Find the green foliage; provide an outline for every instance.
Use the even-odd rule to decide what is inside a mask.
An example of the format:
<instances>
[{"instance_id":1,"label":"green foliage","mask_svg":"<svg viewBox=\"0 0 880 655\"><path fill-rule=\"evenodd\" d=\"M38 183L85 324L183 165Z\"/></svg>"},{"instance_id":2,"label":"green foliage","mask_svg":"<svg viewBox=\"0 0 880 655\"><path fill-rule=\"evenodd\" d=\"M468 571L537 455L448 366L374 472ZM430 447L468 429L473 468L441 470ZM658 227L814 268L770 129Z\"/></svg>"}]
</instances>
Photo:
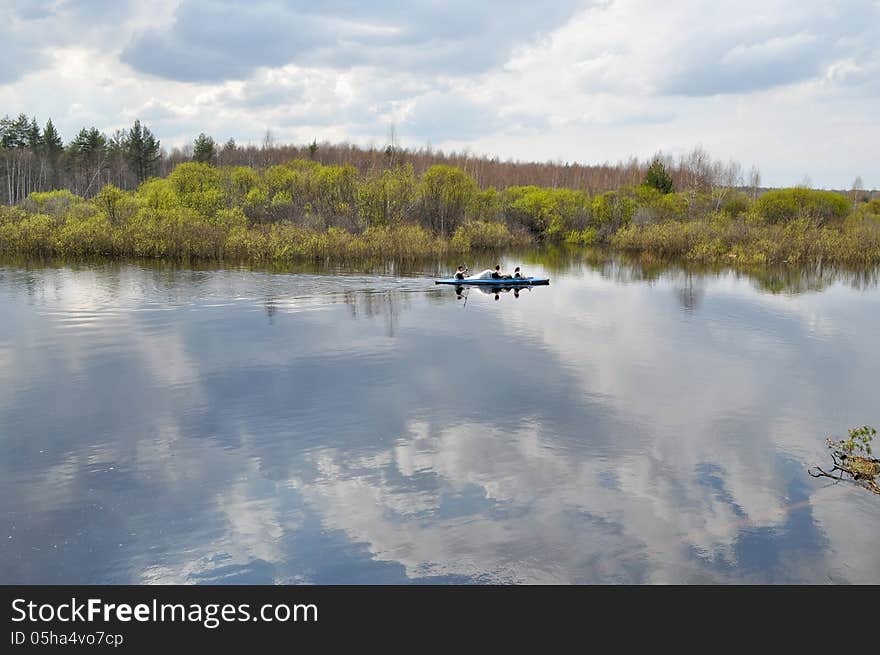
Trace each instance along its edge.
<instances>
[{"instance_id":1,"label":"green foliage","mask_svg":"<svg viewBox=\"0 0 880 655\"><path fill-rule=\"evenodd\" d=\"M25 149L28 145L31 122L26 115L22 113L16 119L10 120L7 116L0 120L0 147L12 149Z\"/></svg>"},{"instance_id":2,"label":"green foliage","mask_svg":"<svg viewBox=\"0 0 880 655\"><path fill-rule=\"evenodd\" d=\"M671 220L682 220L687 219L693 198L693 194L685 193L662 193L655 188L644 185L640 185L632 190L632 198L636 203L636 207L631 218L633 222L640 225Z\"/></svg>"},{"instance_id":3,"label":"green foliage","mask_svg":"<svg viewBox=\"0 0 880 655\"><path fill-rule=\"evenodd\" d=\"M596 228L601 238L607 239L619 230L629 225L634 217L637 206L635 199L616 191L611 191L594 197L592 203L592 226Z\"/></svg>"},{"instance_id":4,"label":"green foliage","mask_svg":"<svg viewBox=\"0 0 880 655\"><path fill-rule=\"evenodd\" d=\"M111 220L106 214L98 213L93 215L68 220L57 230L54 245L54 251L64 256L110 255L115 254L114 232Z\"/></svg>"},{"instance_id":5,"label":"green foliage","mask_svg":"<svg viewBox=\"0 0 880 655\"><path fill-rule=\"evenodd\" d=\"M314 193L312 205L313 212L332 225L340 223L351 229L356 229L360 227L357 217L358 194L357 181L357 170L352 166L320 166L316 172Z\"/></svg>"},{"instance_id":6,"label":"green foliage","mask_svg":"<svg viewBox=\"0 0 880 655\"><path fill-rule=\"evenodd\" d=\"M139 120L135 120L133 127L124 134L122 144L124 157L129 167L139 182L144 181L155 172L160 156L160 143L146 126L142 125Z\"/></svg>"},{"instance_id":7,"label":"green foliage","mask_svg":"<svg viewBox=\"0 0 880 655\"><path fill-rule=\"evenodd\" d=\"M502 194L494 187L488 188L477 192L471 207L471 213L474 218L478 220L493 221L498 221L502 220L504 207Z\"/></svg>"},{"instance_id":8,"label":"green foliage","mask_svg":"<svg viewBox=\"0 0 880 655\"><path fill-rule=\"evenodd\" d=\"M848 200L838 193L798 187L768 191L755 202L754 208L757 214L770 223L786 223L800 219L806 219L819 226L844 217L850 212L851 206Z\"/></svg>"},{"instance_id":9,"label":"green foliage","mask_svg":"<svg viewBox=\"0 0 880 655\"><path fill-rule=\"evenodd\" d=\"M102 189L93 199L93 204L99 208L109 220L111 224L115 225L130 217L137 210L134 202L127 202L129 198L128 194L113 185L106 185Z\"/></svg>"},{"instance_id":10,"label":"green foliage","mask_svg":"<svg viewBox=\"0 0 880 655\"><path fill-rule=\"evenodd\" d=\"M242 166L237 166L219 169L226 199L227 205L243 207L245 199L250 191L261 184L260 176L257 171L251 168Z\"/></svg>"},{"instance_id":11,"label":"green foliage","mask_svg":"<svg viewBox=\"0 0 880 655\"><path fill-rule=\"evenodd\" d=\"M0 248L9 253L25 253L41 255L50 255L55 254L55 234L58 223L57 218L44 214L29 214L17 222L4 224L0 233Z\"/></svg>"},{"instance_id":12,"label":"green foliage","mask_svg":"<svg viewBox=\"0 0 880 655\"><path fill-rule=\"evenodd\" d=\"M566 243L574 245L587 246L594 245L598 240L598 233L595 227L589 227L582 230L573 230L566 233L565 238Z\"/></svg>"},{"instance_id":13,"label":"green foliage","mask_svg":"<svg viewBox=\"0 0 880 655\"><path fill-rule=\"evenodd\" d=\"M868 426L863 426L848 430L848 440L836 442L840 449L844 452L850 455L860 455L872 455L871 442L878 432L875 428Z\"/></svg>"},{"instance_id":14,"label":"green foliage","mask_svg":"<svg viewBox=\"0 0 880 655\"><path fill-rule=\"evenodd\" d=\"M85 202L83 198L79 197L67 190L56 190L58 191L38 192L31 193L19 206L28 213L45 213L57 217L66 216L74 205L80 204Z\"/></svg>"},{"instance_id":15,"label":"green foliage","mask_svg":"<svg viewBox=\"0 0 880 655\"><path fill-rule=\"evenodd\" d=\"M289 210L293 205L293 199L291 191L277 191L272 197L271 204L272 208L277 210L284 211Z\"/></svg>"},{"instance_id":16,"label":"green foliage","mask_svg":"<svg viewBox=\"0 0 880 655\"><path fill-rule=\"evenodd\" d=\"M613 236L612 244L619 249L668 257L683 257L703 263L721 262L750 266L781 263L798 264L827 262L858 266L880 263L880 222L869 220L850 221L841 226L817 227L804 218L785 225L767 224L759 220L734 220L722 214L694 221L672 221L649 225L624 227Z\"/></svg>"},{"instance_id":17,"label":"green foliage","mask_svg":"<svg viewBox=\"0 0 880 655\"><path fill-rule=\"evenodd\" d=\"M151 179L140 186L137 191L136 196L139 202L144 207L156 211L165 211L177 208L181 204L173 185L168 179Z\"/></svg>"},{"instance_id":18,"label":"green foliage","mask_svg":"<svg viewBox=\"0 0 880 655\"><path fill-rule=\"evenodd\" d=\"M283 166L278 165L268 168L264 174L264 179L270 196L280 192L286 192L292 196L293 193L296 188L299 176L297 172L288 166Z\"/></svg>"},{"instance_id":19,"label":"green foliage","mask_svg":"<svg viewBox=\"0 0 880 655\"><path fill-rule=\"evenodd\" d=\"M648 169L644 182L645 185L665 194L673 192L674 188L673 179L666 169L665 165L659 158L655 158Z\"/></svg>"},{"instance_id":20,"label":"green foliage","mask_svg":"<svg viewBox=\"0 0 880 655\"><path fill-rule=\"evenodd\" d=\"M209 163L213 162L217 154L215 140L211 137L207 136L201 132L198 137L194 140L193 147L193 161L203 163Z\"/></svg>"},{"instance_id":21,"label":"green foliage","mask_svg":"<svg viewBox=\"0 0 880 655\"><path fill-rule=\"evenodd\" d=\"M358 210L362 221L368 226L400 225L411 217L415 205L417 182L411 164L383 170L380 174L366 177L359 185Z\"/></svg>"},{"instance_id":22,"label":"green foliage","mask_svg":"<svg viewBox=\"0 0 880 655\"><path fill-rule=\"evenodd\" d=\"M263 209L268 201L268 194L265 188L257 186L250 189L247 193L244 200L244 210L250 215L252 215Z\"/></svg>"},{"instance_id":23,"label":"green foliage","mask_svg":"<svg viewBox=\"0 0 880 655\"><path fill-rule=\"evenodd\" d=\"M240 228L246 228L248 225L248 219L242 208L238 207L228 209L220 209L213 218L212 223L229 231Z\"/></svg>"},{"instance_id":24,"label":"green foliage","mask_svg":"<svg viewBox=\"0 0 880 655\"><path fill-rule=\"evenodd\" d=\"M106 166L107 144L107 138L95 128L87 129L83 128L69 145L67 149L73 163L82 166L102 168Z\"/></svg>"},{"instance_id":25,"label":"green foliage","mask_svg":"<svg viewBox=\"0 0 880 655\"><path fill-rule=\"evenodd\" d=\"M522 227L538 238L554 241L562 240L568 232L585 228L590 220L591 208L589 196L585 192L568 189L543 188L532 186L507 188L504 193L504 215L507 222L516 227Z\"/></svg>"},{"instance_id":26,"label":"green foliage","mask_svg":"<svg viewBox=\"0 0 880 655\"><path fill-rule=\"evenodd\" d=\"M218 169L208 164L194 162L179 164L167 178L168 183L182 206L191 208L203 216L208 217L213 216L225 203L222 181Z\"/></svg>"},{"instance_id":27,"label":"green foliage","mask_svg":"<svg viewBox=\"0 0 880 655\"><path fill-rule=\"evenodd\" d=\"M450 244L453 251L462 253L470 251L497 250L508 248L523 243L523 239L515 237L504 224L496 222L480 221L470 221L458 227L451 240Z\"/></svg>"},{"instance_id":28,"label":"green foliage","mask_svg":"<svg viewBox=\"0 0 880 655\"><path fill-rule=\"evenodd\" d=\"M446 165L434 165L423 174L418 189L418 211L422 225L443 236L453 233L463 221L477 194L477 183L465 172L458 168Z\"/></svg>"},{"instance_id":29,"label":"green foliage","mask_svg":"<svg viewBox=\"0 0 880 655\"><path fill-rule=\"evenodd\" d=\"M523 186L481 189L462 169L436 165L418 177L410 164L358 174L352 166L326 166L304 158L264 169L216 166L203 162L180 163L165 179L150 178L132 192L105 184L90 201L66 191L32 193L16 207L0 207L0 251L14 253L265 260L405 258L508 248L539 241L579 248L605 242L623 250L708 263L728 263L747 266L782 263L835 263L858 266L880 263L880 200L866 202L849 212L847 200L838 194L798 189L769 192L754 204L742 193L729 192L716 212L708 195L697 193L664 193L651 186L626 187L591 197L583 190ZM106 156L107 140L96 130L84 130L69 148L74 157ZM34 121L17 121L19 134L10 132L14 122L4 119L7 139L26 139ZM101 166L88 170L90 179Z\"/></svg>"},{"instance_id":30,"label":"green foliage","mask_svg":"<svg viewBox=\"0 0 880 655\"><path fill-rule=\"evenodd\" d=\"M720 206L720 211L730 217L735 218L746 213L751 208L751 200L748 195L742 192L732 192L725 197Z\"/></svg>"},{"instance_id":31,"label":"green foliage","mask_svg":"<svg viewBox=\"0 0 880 655\"><path fill-rule=\"evenodd\" d=\"M828 472L819 467L809 471L813 477L827 477L838 481L843 480L845 475L851 481L871 491L876 494L880 495L880 484L876 481L880 473L880 460L871 457L871 442L878 432L868 425L848 430L848 439L842 440L827 439L826 444L831 450L831 455L834 466Z\"/></svg>"}]
</instances>

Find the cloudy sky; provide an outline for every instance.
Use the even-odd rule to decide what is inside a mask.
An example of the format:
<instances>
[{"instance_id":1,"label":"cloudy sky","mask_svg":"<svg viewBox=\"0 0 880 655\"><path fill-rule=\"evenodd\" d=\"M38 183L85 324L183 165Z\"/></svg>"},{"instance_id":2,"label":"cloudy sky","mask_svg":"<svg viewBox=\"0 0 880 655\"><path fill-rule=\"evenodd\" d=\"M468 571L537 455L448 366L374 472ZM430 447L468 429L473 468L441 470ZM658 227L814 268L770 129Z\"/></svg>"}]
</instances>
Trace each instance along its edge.
<instances>
[{"instance_id":1,"label":"cloudy sky","mask_svg":"<svg viewBox=\"0 0 880 655\"><path fill-rule=\"evenodd\" d=\"M809 180L816 186L848 188L859 175L867 187L880 188L880 0L740 0L733 2L610 0L501 1L305 0L4 0L0 5L0 113L35 115L41 123L50 115L68 140L80 127L94 125L106 131L128 126L136 117L147 123L167 147L186 144L202 130L222 141L259 142L268 128L277 140L302 143L315 139L384 145L393 124L403 145L454 149L526 160L556 160L592 163L648 156L659 150L678 156L699 144L717 158L760 167L765 184L779 186Z\"/></svg>"}]
</instances>

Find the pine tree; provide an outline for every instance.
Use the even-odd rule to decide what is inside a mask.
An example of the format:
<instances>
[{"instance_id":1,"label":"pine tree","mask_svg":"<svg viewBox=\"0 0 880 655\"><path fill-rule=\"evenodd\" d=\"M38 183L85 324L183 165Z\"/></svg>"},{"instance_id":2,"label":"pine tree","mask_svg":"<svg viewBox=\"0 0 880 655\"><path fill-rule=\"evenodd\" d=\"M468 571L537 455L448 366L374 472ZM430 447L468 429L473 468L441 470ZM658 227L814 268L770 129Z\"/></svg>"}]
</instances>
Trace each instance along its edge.
<instances>
[{"instance_id":1,"label":"pine tree","mask_svg":"<svg viewBox=\"0 0 880 655\"><path fill-rule=\"evenodd\" d=\"M94 127L87 129L83 127L67 148L68 162L72 169L74 180L74 192L87 197L100 186L98 179L107 166L107 138Z\"/></svg>"},{"instance_id":2,"label":"pine tree","mask_svg":"<svg viewBox=\"0 0 880 655\"><path fill-rule=\"evenodd\" d=\"M127 132L124 144L125 158L138 183L145 181L156 169L156 165L160 158L160 143L147 127L141 125L140 120L135 120L132 128Z\"/></svg>"},{"instance_id":3,"label":"pine tree","mask_svg":"<svg viewBox=\"0 0 880 655\"><path fill-rule=\"evenodd\" d=\"M214 160L216 153L216 146L213 138L202 133L194 140L193 155L193 161L200 162L210 163Z\"/></svg>"},{"instance_id":4,"label":"pine tree","mask_svg":"<svg viewBox=\"0 0 880 655\"><path fill-rule=\"evenodd\" d=\"M23 148L27 147L30 122L26 115L21 114L15 119L9 119L8 116L0 121L0 147L7 148Z\"/></svg>"},{"instance_id":5,"label":"pine tree","mask_svg":"<svg viewBox=\"0 0 880 655\"><path fill-rule=\"evenodd\" d=\"M674 189L673 181L661 159L657 156L650 166L647 172L644 184L657 190L664 194L671 193Z\"/></svg>"},{"instance_id":6,"label":"pine tree","mask_svg":"<svg viewBox=\"0 0 880 655\"><path fill-rule=\"evenodd\" d=\"M27 129L27 144L32 153L37 154L41 149L43 141L43 136L35 118L32 119Z\"/></svg>"},{"instance_id":7,"label":"pine tree","mask_svg":"<svg viewBox=\"0 0 880 655\"><path fill-rule=\"evenodd\" d=\"M62 140L50 118L47 122L43 132L42 141L44 151L50 163L54 165L57 161L64 149Z\"/></svg>"},{"instance_id":8,"label":"pine tree","mask_svg":"<svg viewBox=\"0 0 880 655\"><path fill-rule=\"evenodd\" d=\"M54 125L50 117L47 122L43 131L42 142L42 150L49 169L47 178L51 188L58 188L60 182L59 167L59 162L64 150L63 142Z\"/></svg>"}]
</instances>

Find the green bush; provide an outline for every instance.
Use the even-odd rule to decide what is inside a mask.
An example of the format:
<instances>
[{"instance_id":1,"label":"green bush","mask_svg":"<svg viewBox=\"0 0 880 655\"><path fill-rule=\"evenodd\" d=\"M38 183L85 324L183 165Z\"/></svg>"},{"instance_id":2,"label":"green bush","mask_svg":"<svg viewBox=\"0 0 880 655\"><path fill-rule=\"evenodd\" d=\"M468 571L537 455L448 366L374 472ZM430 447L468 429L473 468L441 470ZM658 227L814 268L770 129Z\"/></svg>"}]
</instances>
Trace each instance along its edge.
<instances>
[{"instance_id":1,"label":"green bush","mask_svg":"<svg viewBox=\"0 0 880 655\"><path fill-rule=\"evenodd\" d=\"M720 211L730 217L735 218L748 212L751 206L751 201L747 194L738 191L734 191L726 195L720 206Z\"/></svg>"},{"instance_id":2,"label":"green bush","mask_svg":"<svg viewBox=\"0 0 880 655\"><path fill-rule=\"evenodd\" d=\"M598 239L598 233L596 229L592 227L589 227L582 230L572 230L566 233L565 238L565 242L569 244L587 246L595 244Z\"/></svg>"},{"instance_id":3,"label":"green bush","mask_svg":"<svg viewBox=\"0 0 880 655\"><path fill-rule=\"evenodd\" d=\"M225 203L225 195L223 189L221 176L217 168L207 163L191 162L178 165L167 178L170 186L178 198L180 205L194 210L204 217L212 217Z\"/></svg>"},{"instance_id":4,"label":"green bush","mask_svg":"<svg viewBox=\"0 0 880 655\"><path fill-rule=\"evenodd\" d=\"M451 239L451 248L457 252L466 252L472 250L492 250L508 248L516 244L518 240L511 234L506 225L497 222L479 221L471 221L459 227Z\"/></svg>"},{"instance_id":5,"label":"green bush","mask_svg":"<svg viewBox=\"0 0 880 655\"><path fill-rule=\"evenodd\" d=\"M478 189L475 181L464 171L456 167L445 165L433 165L423 174L418 187L418 212L421 224L428 229L443 236L453 234L459 225L464 221L474 202Z\"/></svg>"},{"instance_id":6,"label":"green bush","mask_svg":"<svg viewBox=\"0 0 880 655\"><path fill-rule=\"evenodd\" d=\"M384 170L380 173L366 176L359 185L358 208L360 219L367 227L373 226L399 225L412 219L416 198L417 181L411 165L407 165Z\"/></svg>"},{"instance_id":7,"label":"green bush","mask_svg":"<svg viewBox=\"0 0 880 655\"><path fill-rule=\"evenodd\" d=\"M655 158L648 169L645 179L644 185L655 189L661 193L666 194L673 192L674 188L673 181L664 164L659 158Z\"/></svg>"},{"instance_id":8,"label":"green bush","mask_svg":"<svg viewBox=\"0 0 880 655\"><path fill-rule=\"evenodd\" d=\"M807 219L815 225L820 226L844 217L848 214L851 208L849 201L843 196L834 192L816 190L798 187L794 188L768 191L755 201L755 211L765 220L771 224L786 223L799 219Z\"/></svg>"},{"instance_id":9,"label":"green bush","mask_svg":"<svg viewBox=\"0 0 880 655\"><path fill-rule=\"evenodd\" d=\"M589 222L591 214L590 199L586 192L567 189L543 188L532 186L506 188L503 196L505 221L514 226L523 228L539 239L554 241L562 240L568 232L585 228Z\"/></svg>"},{"instance_id":10,"label":"green bush","mask_svg":"<svg viewBox=\"0 0 880 655\"><path fill-rule=\"evenodd\" d=\"M85 203L84 199L67 190L55 190L46 192L36 192L32 193L24 200L20 204L21 209L31 214L38 213L47 214L56 217L66 216L73 206Z\"/></svg>"},{"instance_id":11,"label":"green bush","mask_svg":"<svg viewBox=\"0 0 880 655\"><path fill-rule=\"evenodd\" d=\"M636 200L632 197L616 191L611 191L596 196L592 202L592 226L597 229L600 238L609 239L614 233L630 224L637 208Z\"/></svg>"}]
</instances>

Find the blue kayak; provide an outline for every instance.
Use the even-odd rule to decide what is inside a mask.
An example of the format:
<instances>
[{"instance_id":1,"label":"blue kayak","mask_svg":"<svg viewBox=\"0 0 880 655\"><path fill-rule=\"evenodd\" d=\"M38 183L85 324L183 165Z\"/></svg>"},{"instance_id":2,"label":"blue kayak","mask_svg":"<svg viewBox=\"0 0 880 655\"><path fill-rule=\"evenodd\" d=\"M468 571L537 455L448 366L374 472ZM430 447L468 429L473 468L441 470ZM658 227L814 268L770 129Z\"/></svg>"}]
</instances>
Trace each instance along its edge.
<instances>
[{"instance_id":1,"label":"blue kayak","mask_svg":"<svg viewBox=\"0 0 880 655\"><path fill-rule=\"evenodd\" d=\"M464 285L482 285L498 287L519 286L549 285L550 281L549 278L528 277L528 278L495 279L497 278L481 279L472 278L458 279L453 278L436 280L434 284L444 284L461 286Z\"/></svg>"}]
</instances>

